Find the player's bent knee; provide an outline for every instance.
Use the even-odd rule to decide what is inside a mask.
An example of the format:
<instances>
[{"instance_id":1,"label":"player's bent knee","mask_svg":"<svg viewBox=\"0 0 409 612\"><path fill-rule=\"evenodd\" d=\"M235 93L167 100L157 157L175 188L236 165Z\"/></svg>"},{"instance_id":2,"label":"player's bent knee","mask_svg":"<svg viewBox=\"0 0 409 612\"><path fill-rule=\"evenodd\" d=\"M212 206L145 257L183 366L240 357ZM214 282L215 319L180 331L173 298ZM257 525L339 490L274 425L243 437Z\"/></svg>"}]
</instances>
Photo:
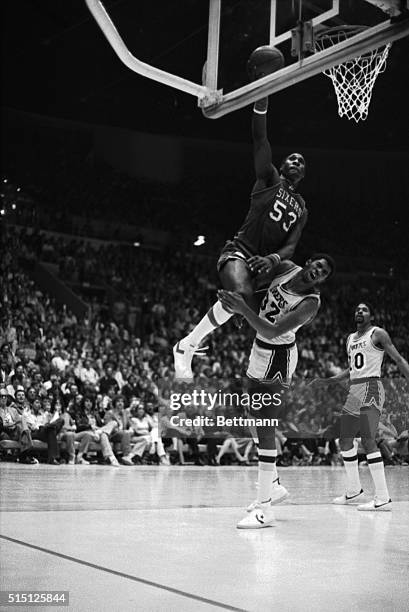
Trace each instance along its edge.
<instances>
[{"instance_id":1,"label":"player's bent knee","mask_svg":"<svg viewBox=\"0 0 409 612\"><path fill-rule=\"evenodd\" d=\"M339 441L339 443L341 451L345 452L351 450L353 447L353 438L340 438Z\"/></svg>"},{"instance_id":2,"label":"player's bent knee","mask_svg":"<svg viewBox=\"0 0 409 612\"><path fill-rule=\"evenodd\" d=\"M232 260L227 262L220 272L219 276L224 288L230 291L236 291L243 295L251 295L254 289L253 282L249 269L243 260Z\"/></svg>"},{"instance_id":3,"label":"player's bent knee","mask_svg":"<svg viewBox=\"0 0 409 612\"><path fill-rule=\"evenodd\" d=\"M372 438L361 438L361 443L363 448L365 452L365 454L368 454L379 451L379 449L374 439Z\"/></svg>"},{"instance_id":4,"label":"player's bent knee","mask_svg":"<svg viewBox=\"0 0 409 612\"><path fill-rule=\"evenodd\" d=\"M276 450L275 435L275 427L268 428L264 427L257 427L257 433L259 444L259 449L271 450Z\"/></svg>"}]
</instances>

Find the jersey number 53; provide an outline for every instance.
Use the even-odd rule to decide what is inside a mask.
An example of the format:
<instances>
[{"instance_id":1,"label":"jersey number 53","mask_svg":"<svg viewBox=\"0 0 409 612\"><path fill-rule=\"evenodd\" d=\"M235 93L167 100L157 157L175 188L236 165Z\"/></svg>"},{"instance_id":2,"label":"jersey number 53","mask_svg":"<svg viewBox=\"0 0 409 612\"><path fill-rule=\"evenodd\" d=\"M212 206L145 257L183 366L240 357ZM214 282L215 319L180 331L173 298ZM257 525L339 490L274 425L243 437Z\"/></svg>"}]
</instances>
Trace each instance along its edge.
<instances>
[{"instance_id":1,"label":"jersey number 53","mask_svg":"<svg viewBox=\"0 0 409 612\"><path fill-rule=\"evenodd\" d=\"M281 225L285 232L289 231L291 226L297 221L297 215L292 211L287 211L287 207L285 203L284 203L279 200L275 200L272 211L270 211L269 216L273 221L278 222L282 221ZM283 219L284 212L287 212L288 219Z\"/></svg>"}]
</instances>

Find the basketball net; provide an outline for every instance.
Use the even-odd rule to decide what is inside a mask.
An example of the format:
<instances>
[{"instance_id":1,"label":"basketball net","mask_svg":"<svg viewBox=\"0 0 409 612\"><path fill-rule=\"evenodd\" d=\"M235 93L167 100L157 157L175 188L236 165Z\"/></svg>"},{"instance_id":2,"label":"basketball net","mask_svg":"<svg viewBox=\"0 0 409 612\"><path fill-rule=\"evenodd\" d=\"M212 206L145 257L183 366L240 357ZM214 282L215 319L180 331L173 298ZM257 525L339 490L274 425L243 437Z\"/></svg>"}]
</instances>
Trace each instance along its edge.
<instances>
[{"instance_id":1,"label":"basketball net","mask_svg":"<svg viewBox=\"0 0 409 612\"><path fill-rule=\"evenodd\" d=\"M374 85L378 75L386 69L386 63L391 43L378 48L326 70L322 73L331 79L336 93L338 104L338 113L340 117L344 116L357 122L366 119ZM320 51L347 39L352 34L349 30L341 28L334 28L328 30L315 39L315 47ZM352 33L357 33L357 28Z\"/></svg>"}]
</instances>

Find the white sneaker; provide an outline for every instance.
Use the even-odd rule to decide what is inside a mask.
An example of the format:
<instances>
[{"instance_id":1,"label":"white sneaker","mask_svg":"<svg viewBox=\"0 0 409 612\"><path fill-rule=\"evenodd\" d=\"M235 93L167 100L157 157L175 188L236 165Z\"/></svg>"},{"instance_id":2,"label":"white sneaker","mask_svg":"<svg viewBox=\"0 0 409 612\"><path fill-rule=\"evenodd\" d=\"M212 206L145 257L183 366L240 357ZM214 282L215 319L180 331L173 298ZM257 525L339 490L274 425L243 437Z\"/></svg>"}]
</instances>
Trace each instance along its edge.
<instances>
[{"instance_id":1,"label":"white sneaker","mask_svg":"<svg viewBox=\"0 0 409 612\"><path fill-rule=\"evenodd\" d=\"M199 348L188 340L188 336L179 341L173 348L175 374L175 378L179 380L193 380L193 374L191 366L192 359L195 354L199 356L204 356L207 347Z\"/></svg>"},{"instance_id":2,"label":"white sneaker","mask_svg":"<svg viewBox=\"0 0 409 612\"><path fill-rule=\"evenodd\" d=\"M115 456L110 456L109 459L111 465L115 467L120 467L120 465L118 461Z\"/></svg>"},{"instance_id":3,"label":"white sneaker","mask_svg":"<svg viewBox=\"0 0 409 612\"><path fill-rule=\"evenodd\" d=\"M278 483L278 484L273 486L273 489L271 495L271 506L276 505L280 503L286 499L290 496L290 494L286 488L282 485Z\"/></svg>"},{"instance_id":4,"label":"white sneaker","mask_svg":"<svg viewBox=\"0 0 409 612\"><path fill-rule=\"evenodd\" d=\"M256 499L247 506L246 511L247 513L251 512L257 507L258 503L259 503L257 499Z\"/></svg>"},{"instance_id":5,"label":"white sneaker","mask_svg":"<svg viewBox=\"0 0 409 612\"><path fill-rule=\"evenodd\" d=\"M364 496L364 492L361 488L360 492L349 496L346 493L341 496L337 497L332 500L332 503L338 505L346 505L355 504L360 501L362 501L362 497Z\"/></svg>"},{"instance_id":6,"label":"white sneaker","mask_svg":"<svg viewBox=\"0 0 409 612\"><path fill-rule=\"evenodd\" d=\"M276 525L275 524L275 519L273 510L271 504L270 500L267 502L262 503L258 502L253 510L242 519L237 525L237 529L258 529Z\"/></svg>"},{"instance_id":7,"label":"white sneaker","mask_svg":"<svg viewBox=\"0 0 409 612\"><path fill-rule=\"evenodd\" d=\"M273 486L271 497L271 506L276 505L288 498L290 494L286 488L282 484L278 484ZM251 512L256 507L259 502L255 499L246 509L247 512Z\"/></svg>"},{"instance_id":8,"label":"white sneaker","mask_svg":"<svg viewBox=\"0 0 409 612\"><path fill-rule=\"evenodd\" d=\"M392 501L390 498L387 500L381 500L376 497L368 503L361 504L357 506L357 510L362 511L377 511L388 512L392 510Z\"/></svg>"},{"instance_id":9,"label":"white sneaker","mask_svg":"<svg viewBox=\"0 0 409 612\"><path fill-rule=\"evenodd\" d=\"M83 458L79 458L81 459L77 459L76 464L83 465L88 465L90 464L89 461L88 461Z\"/></svg>"}]
</instances>

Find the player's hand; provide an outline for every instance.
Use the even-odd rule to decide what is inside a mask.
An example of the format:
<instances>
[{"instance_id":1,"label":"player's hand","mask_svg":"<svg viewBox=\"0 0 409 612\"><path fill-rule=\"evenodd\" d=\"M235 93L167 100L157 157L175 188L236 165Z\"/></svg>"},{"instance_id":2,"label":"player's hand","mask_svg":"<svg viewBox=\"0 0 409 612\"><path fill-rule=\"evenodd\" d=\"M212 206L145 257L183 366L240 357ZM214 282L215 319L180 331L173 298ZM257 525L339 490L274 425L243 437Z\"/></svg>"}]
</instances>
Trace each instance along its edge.
<instances>
[{"instance_id":1,"label":"player's hand","mask_svg":"<svg viewBox=\"0 0 409 612\"><path fill-rule=\"evenodd\" d=\"M273 268L273 263L271 259L267 257L262 257L257 255L253 256L247 260L251 272L259 274L264 273L269 273Z\"/></svg>"},{"instance_id":2,"label":"player's hand","mask_svg":"<svg viewBox=\"0 0 409 612\"><path fill-rule=\"evenodd\" d=\"M230 312L241 314L245 314L244 313L247 307L244 299L240 293L224 290L218 290L218 298L221 302L224 308Z\"/></svg>"}]
</instances>

